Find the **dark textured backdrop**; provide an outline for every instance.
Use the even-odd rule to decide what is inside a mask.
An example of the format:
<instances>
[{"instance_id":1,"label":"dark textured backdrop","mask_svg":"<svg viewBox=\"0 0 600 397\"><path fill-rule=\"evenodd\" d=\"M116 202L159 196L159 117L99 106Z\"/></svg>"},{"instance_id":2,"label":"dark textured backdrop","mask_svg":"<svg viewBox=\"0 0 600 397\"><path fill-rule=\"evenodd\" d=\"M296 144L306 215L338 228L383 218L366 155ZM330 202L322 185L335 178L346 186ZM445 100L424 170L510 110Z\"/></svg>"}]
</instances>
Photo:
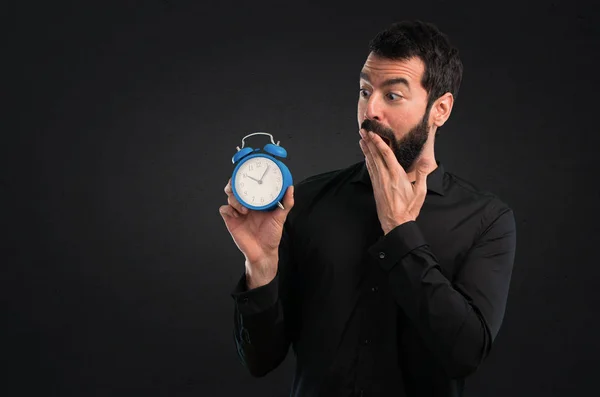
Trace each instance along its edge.
<instances>
[{"instance_id":1,"label":"dark textured backdrop","mask_svg":"<svg viewBox=\"0 0 600 397\"><path fill-rule=\"evenodd\" d=\"M414 17L436 23L460 49L465 67L464 81L452 115L437 141L436 154L449 171L497 194L515 210L518 227L518 249L506 317L491 356L467 384L467 396L586 396L595 394L600 351L598 320L598 215L597 118L599 22L593 6L571 1L465 3L450 1L409 3L401 1L297 5L286 3L169 1L105 2L13 2L3 7L3 101L0 198L5 247L2 251L3 396L285 396L292 377L292 356L266 378L253 380L237 360L232 339L232 300L228 294L243 271L243 257L229 236L217 208L227 200L223 190L232 170L231 158L245 133L270 131L290 153L288 164L296 180L360 161L356 119L359 72L366 56L368 39L392 21ZM252 137L247 143L262 146L263 137Z\"/></svg>"}]
</instances>

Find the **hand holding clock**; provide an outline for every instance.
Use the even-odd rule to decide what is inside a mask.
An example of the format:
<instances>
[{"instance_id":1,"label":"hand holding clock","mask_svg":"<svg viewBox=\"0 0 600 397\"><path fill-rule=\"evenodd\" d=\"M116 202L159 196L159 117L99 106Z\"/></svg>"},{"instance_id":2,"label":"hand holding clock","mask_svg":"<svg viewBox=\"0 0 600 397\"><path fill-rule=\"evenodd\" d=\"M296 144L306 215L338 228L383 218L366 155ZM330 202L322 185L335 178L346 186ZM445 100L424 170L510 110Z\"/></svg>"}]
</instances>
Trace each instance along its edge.
<instances>
[{"instance_id":1,"label":"hand holding clock","mask_svg":"<svg viewBox=\"0 0 600 397\"><path fill-rule=\"evenodd\" d=\"M288 214L294 205L293 186L289 187L283 197L283 205L285 209L277 208L272 211L252 211L240 204L233 194L230 178L224 190L228 198L228 205L223 205L218 209L225 222L226 226L238 248L245 255L246 276L248 288L252 289L268 283L274 278L277 272L278 259L278 250L283 230L283 226Z\"/></svg>"}]
</instances>

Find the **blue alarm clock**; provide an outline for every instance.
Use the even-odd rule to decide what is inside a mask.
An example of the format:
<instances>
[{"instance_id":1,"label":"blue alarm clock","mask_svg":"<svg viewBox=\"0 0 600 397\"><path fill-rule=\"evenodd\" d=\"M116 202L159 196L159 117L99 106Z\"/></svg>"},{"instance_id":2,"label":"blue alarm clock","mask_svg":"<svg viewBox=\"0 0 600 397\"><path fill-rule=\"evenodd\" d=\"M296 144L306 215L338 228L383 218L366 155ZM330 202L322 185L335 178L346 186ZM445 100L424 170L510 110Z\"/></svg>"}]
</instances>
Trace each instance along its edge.
<instances>
[{"instance_id":1,"label":"blue alarm clock","mask_svg":"<svg viewBox=\"0 0 600 397\"><path fill-rule=\"evenodd\" d=\"M275 143L271 134L264 132L254 132L242 138L242 147L236 147L237 152L231 160L235 167L231 178L232 190L236 199L244 206L251 210L270 211L278 207L284 209L281 201L288 187L293 184L292 176L287 166L277 158L287 158L287 151L279 145L279 141ZM270 136L272 142L265 145L262 150L244 146L246 138L258 134Z\"/></svg>"}]
</instances>

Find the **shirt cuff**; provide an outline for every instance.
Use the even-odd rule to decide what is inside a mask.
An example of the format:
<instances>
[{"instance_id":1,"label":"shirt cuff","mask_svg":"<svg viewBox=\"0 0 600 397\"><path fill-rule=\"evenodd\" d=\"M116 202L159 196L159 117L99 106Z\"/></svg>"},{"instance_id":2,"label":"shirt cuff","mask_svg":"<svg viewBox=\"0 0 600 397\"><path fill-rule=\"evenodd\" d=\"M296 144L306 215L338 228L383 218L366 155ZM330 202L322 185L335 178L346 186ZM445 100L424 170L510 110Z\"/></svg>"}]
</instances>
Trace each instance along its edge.
<instances>
[{"instance_id":1,"label":"shirt cuff","mask_svg":"<svg viewBox=\"0 0 600 397\"><path fill-rule=\"evenodd\" d=\"M399 225L393 229L386 235L382 236L379 240L368 249L370 255L375 258L386 271L390 270L406 255L411 251L427 244L420 229L415 221L409 221Z\"/></svg>"},{"instance_id":2,"label":"shirt cuff","mask_svg":"<svg viewBox=\"0 0 600 397\"><path fill-rule=\"evenodd\" d=\"M245 272L239 280L231 294L231 295L235 302L240 313L245 316L262 313L275 305L278 299L278 272L272 281L267 284L250 290L247 289Z\"/></svg>"}]
</instances>

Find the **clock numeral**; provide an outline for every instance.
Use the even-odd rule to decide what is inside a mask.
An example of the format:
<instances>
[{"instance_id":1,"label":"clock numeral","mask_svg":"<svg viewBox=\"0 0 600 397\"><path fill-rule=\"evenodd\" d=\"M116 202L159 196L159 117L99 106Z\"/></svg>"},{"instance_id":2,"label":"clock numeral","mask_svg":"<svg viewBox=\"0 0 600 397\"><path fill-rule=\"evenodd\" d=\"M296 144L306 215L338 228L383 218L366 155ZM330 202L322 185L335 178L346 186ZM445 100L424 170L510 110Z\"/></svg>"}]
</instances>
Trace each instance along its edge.
<instances>
[{"instance_id":1,"label":"clock numeral","mask_svg":"<svg viewBox=\"0 0 600 397\"><path fill-rule=\"evenodd\" d=\"M249 169L251 171L254 169L252 164L251 166L250 164Z\"/></svg>"},{"instance_id":2,"label":"clock numeral","mask_svg":"<svg viewBox=\"0 0 600 397\"><path fill-rule=\"evenodd\" d=\"M256 166L257 168L261 168L261 163L262 162L258 161Z\"/></svg>"},{"instance_id":3,"label":"clock numeral","mask_svg":"<svg viewBox=\"0 0 600 397\"><path fill-rule=\"evenodd\" d=\"M240 184L240 187L244 187L244 183L242 181Z\"/></svg>"},{"instance_id":4,"label":"clock numeral","mask_svg":"<svg viewBox=\"0 0 600 397\"><path fill-rule=\"evenodd\" d=\"M255 200L255 196L252 196L252 202L256 201Z\"/></svg>"},{"instance_id":5,"label":"clock numeral","mask_svg":"<svg viewBox=\"0 0 600 397\"><path fill-rule=\"evenodd\" d=\"M248 194L247 191L244 191L244 195L247 195Z\"/></svg>"},{"instance_id":6,"label":"clock numeral","mask_svg":"<svg viewBox=\"0 0 600 397\"><path fill-rule=\"evenodd\" d=\"M264 203L264 197L261 197L261 203Z\"/></svg>"},{"instance_id":7,"label":"clock numeral","mask_svg":"<svg viewBox=\"0 0 600 397\"><path fill-rule=\"evenodd\" d=\"M247 178L247 174L245 173L242 174L243 178Z\"/></svg>"}]
</instances>

